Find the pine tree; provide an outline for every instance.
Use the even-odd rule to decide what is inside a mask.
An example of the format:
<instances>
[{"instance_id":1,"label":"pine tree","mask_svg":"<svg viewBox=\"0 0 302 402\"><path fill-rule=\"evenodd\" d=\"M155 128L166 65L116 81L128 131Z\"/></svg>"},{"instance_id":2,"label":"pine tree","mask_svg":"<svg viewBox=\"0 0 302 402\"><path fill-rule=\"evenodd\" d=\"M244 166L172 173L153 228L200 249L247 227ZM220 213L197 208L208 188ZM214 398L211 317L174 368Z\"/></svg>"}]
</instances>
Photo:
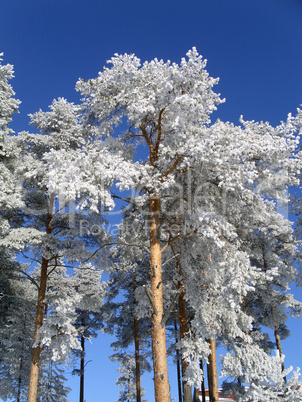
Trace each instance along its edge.
<instances>
[{"instance_id":1,"label":"pine tree","mask_svg":"<svg viewBox=\"0 0 302 402\"><path fill-rule=\"evenodd\" d=\"M264 224L267 215L272 216L277 212L269 210L274 201L285 202L287 185L296 183L297 161L294 154L298 141L295 137L291 118L274 128L267 123L246 122L242 118L240 127L218 121L211 125L210 114L222 100L211 89L218 82L209 76L205 69L206 63L193 47L179 65L156 60L142 64L134 55L116 55L110 60L111 68L104 68L97 78L88 81L78 80L77 89L82 95L83 128L89 141L79 152L69 153L64 151L52 152L50 166L53 177L60 174L56 187L69 183L70 173L58 173L68 164L70 171L82 172L67 192L85 191L84 201L95 209L99 198L111 199L101 184L105 178L115 181L120 190L134 189L138 192L137 201L142 207L142 220L148 216L146 227L149 233L149 271L155 396L156 401L170 401L167 365L165 326L167 312L164 308L163 285L165 278L163 267L172 245L177 244L180 251L186 302L195 314L190 323L194 337L183 340L181 347L189 362L184 379L188 384L201 379L200 359L206 359L210 351L206 340L213 342L227 332L229 340L249 338L253 317L246 314L243 307L243 297L253 290L259 274L258 268L252 265L250 248L247 244L248 235ZM194 197L189 201L182 193L180 198L176 192L188 188L185 175L190 172L194 182ZM184 227L174 233L165 232L161 225L168 214L172 222L180 221ZM141 150L142 143L148 152L145 161L132 162L131 152ZM118 125L128 129L120 136L116 135ZM183 200L183 204L169 202L171 198ZM176 270L173 280L177 283L180 272ZM82 167L90 171L89 175L81 171ZM190 352L186 346L195 345Z\"/></svg>"}]
</instances>

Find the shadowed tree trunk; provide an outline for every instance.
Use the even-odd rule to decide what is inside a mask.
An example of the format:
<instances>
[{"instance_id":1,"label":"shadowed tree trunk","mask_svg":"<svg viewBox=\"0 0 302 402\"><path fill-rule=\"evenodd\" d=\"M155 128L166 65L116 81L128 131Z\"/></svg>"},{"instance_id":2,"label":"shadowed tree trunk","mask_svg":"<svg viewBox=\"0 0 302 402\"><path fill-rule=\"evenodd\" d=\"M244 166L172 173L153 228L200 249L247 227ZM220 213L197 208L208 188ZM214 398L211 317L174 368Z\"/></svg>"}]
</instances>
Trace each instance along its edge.
<instances>
[{"instance_id":1,"label":"shadowed tree trunk","mask_svg":"<svg viewBox=\"0 0 302 402\"><path fill-rule=\"evenodd\" d=\"M273 318L274 324L274 333L277 350L278 350L280 357L282 356L281 337L280 339L279 327L274 317L274 309L272 306L271 310ZM282 371L286 370L285 369L284 361L282 361L281 366ZM286 375L284 378L285 383L287 382Z\"/></svg>"},{"instance_id":2,"label":"shadowed tree trunk","mask_svg":"<svg viewBox=\"0 0 302 402\"><path fill-rule=\"evenodd\" d=\"M134 318L134 331L135 351L135 356L136 376L136 400L137 402L141 402L141 383L140 366L140 362L139 343L139 335L138 320L136 316Z\"/></svg>"},{"instance_id":3,"label":"shadowed tree trunk","mask_svg":"<svg viewBox=\"0 0 302 402\"><path fill-rule=\"evenodd\" d=\"M281 341L280 336L278 323L277 323L275 318L274 307L271 307L271 311L274 327L274 331L275 341L277 349L279 352L280 357L282 356L282 352ZM264 271L267 272L267 268L268 268L266 259L265 255L265 251L263 247L262 251L263 259L263 263ZM283 372L285 370L284 361L281 364L281 368ZM285 378L284 376L284 381L287 382L286 376Z\"/></svg>"},{"instance_id":4,"label":"shadowed tree trunk","mask_svg":"<svg viewBox=\"0 0 302 402\"><path fill-rule=\"evenodd\" d=\"M179 297L179 312L180 334L180 338L183 339L188 335L189 329L187 318L187 313L186 302L184 297L185 293L185 290L182 290ZM183 402L191 402L192 400L192 391L191 386L190 386L185 382L183 382ZM182 377L184 377L188 366L188 362L187 364L184 359L181 360L182 372ZM178 284L179 290L181 287L181 283Z\"/></svg>"},{"instance_id":5,"label":"shadowed tree trunk","mask_svg":"<svg viewBox=\"0 0 302 402\"><path fill-rule=\"evenodd\" d=\"M168 377L166 339L165 326L161 326L161 322L163 317L163 302L162 279L161 247L160 242L160 224L159 220L160 208L160 200L159 196L150 197L150 219L149 223L150 227L150 264L151 286L152 312L152 349L154 376L155 398L155 402L171 402Z\"/></svg>"},{"instance_id":6,"label":"shadowed tree trunk","mask_svg":"<svg viewBox=\"0 0 302 402\"><path fill-rule=\"evenodd\" d=\"M193 401L194 402L199 402L199 392L198 388L194 388Z\"/></svg>"},{"instance_id":7,"label":"shadowed tree trunk","mask_svg":"<svg viewBox=\"0 0 302 402\"><path fill-rule=\"evenodd\" d=\"M217 369L216 356L216 347L215 340L210 339L206 341L209 343L211 352L208 358L209 362L207 365L208 380L210 397L210 402L219 402L218 385Z\"/></svg>"},{"instance_id":8,"label":"shadowed tree trunk","mask_svg":"<svg viewBox=\"0 0 302 402\"><path fill-rule=\"evenodd\" d=\"M20 363L19 370L20 372L18 380L18 389L17 398L17 402L20 402L21 392L22 378L22 374L21 374L23 366L23 358L21 354Z\"/></svg>"},{"instance_id":9,"label":"shadowed tree trunk","mask_svg":"<svg viewBox=\"0 0 302 402\"><path fill-rule=\"evenodd\" d=\"M81 350L80 369L80 389L79 402L84 402L84 388L85 368L85 338L83 332L81 335ZM82 321L82 325L84 329L85 327L85 320L83 316Z\"/></svg>"},{"instance_id":10,"label":"shadowed tree trunk","mask_svg":"<svg viewBox=\"0 0 302 402\"><path fill-rule=\"evenodd\" d=\"M136 402L141 402L141 383L140 362L139 341L139 335L138 320L136 316L135 315L135 310L134 313L134 332L135 354L135 362L136 372L135 370L136 376ZM133 301L134 307L137 303L135 296L136 284L135 272L133 272L133 292L134 298L133 296ZM134 259L133 257L132 263L134 263Z\"/></svg>"},{"instance_id":11,"label":"shadowed tree trunk","mask_svg":"<svg viewBox=\"0 0 302 402\"><path fill-rule=\"evenodd\" d=\"M178 396L179 402L182 402L182 390L181 377L180 364L181 356L180 358L180 353L178 349L176 349L176 356L177 372L177 376L178 392ZM179 343L178 342L178 335L177 322L178 321L174 320L175 338L175 344Z\"/></svg>"},{"instance_id":12,"label":"shadowed tree trunk","mask_svg":"<svg viewBox=\"0 0 302 402\"><path fill-rule=\"evenodd\" d=\"M38 338L38 331L42 325L43 321L44 313L44 303L46 290L47 280L47 273L49 261L42 256L41 272L37 306L35 322L34 337L34 344ZM37 393L39 376L40 360L40 356L42 348L41 349L40 345L33 347L32 354L30 376L28 394L28 402L36 402L37 398ZM54 195L50 195L49 208L47 216L46 233L51 234L52 230L51 223L54 204Z\"/></svg>"},{"instance_id":13,"label":"shadowed tree trunk","mask_svg":"<svg viewBox=\"0 0 302 402\"><path fill-rule=\"evenodd\" d=\"M202 396L202 402L206 402L205 384L204 367L204 366L202 359L200 363L200 368L202 369L203 373L203 379L201 384Z\"/></svg>"}]
</instances>

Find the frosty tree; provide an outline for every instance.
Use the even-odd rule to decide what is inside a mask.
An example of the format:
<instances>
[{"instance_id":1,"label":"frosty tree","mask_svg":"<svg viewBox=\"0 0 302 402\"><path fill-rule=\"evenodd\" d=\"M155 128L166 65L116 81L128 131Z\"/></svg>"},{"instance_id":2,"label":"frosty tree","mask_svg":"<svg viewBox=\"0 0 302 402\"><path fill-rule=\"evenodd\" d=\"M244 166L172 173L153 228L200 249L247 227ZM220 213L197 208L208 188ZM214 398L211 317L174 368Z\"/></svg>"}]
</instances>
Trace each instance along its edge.
<instances>
[{"instance_id":1,"label":"frosty tree","mask_svg":"<svg viewBox=\"0 0 302 402\"><path fill-rule=\"evenodd\" d=\"M22 162L15 171L21 183L20 190L24 204L14 206L10 211L10 227L6 236L1 239L1 246L21 254L29 262L28 271L23 272L25 278L32 280L33 268L38 269L39 274L36 280L38 289L37 302L37 308L33 341L33 350L29 390L29 401L35 401L37 397L40 357L43 346L42 325L45 320L52 321L55 317L48 316L52 306L45 300L49 280L54 273L67 265L71 267L77 266L81 262L88 261L98 254L98 250L88 250L86 246L101 248L108 239L108 235L102 232L99 238L92 239L85 235L81 236L76 211L70 210L69 199L52 191L49 185L49 173L47 161L44 157L53 149L67 149L71 152L82 144L84 140L78 120L77 107L64 99L60 99L52 104L49 113L40 111L31 116L31 123L37 128L41 130L40 134L21 133L14 140L21 151ZM76 339L77 331L69 324L67 315L65 323L55 326L57 333L65 332L64 336L72 340L72 331ZM90 219L101 226L102 222L102 216L90 214ZM99 268L102 260L98 258L96 263Z\"/></svg>"},{"instance_id":2,"label":"frosty tree","mask_svg":"<svg viewBox=\"0 0 302 402\"><path fill-rule=\"evenodd\" d=\"M156 400L166 401L170 400L170 396L167 367L165 327L162 323L163 315L163 299L161 258L162 254L160 232L161 192L173 183L175 176L192 164L191 150L197 145L198 129L209 123L209 115L222 100L211 89L218 81L211 78L205 70L205 63L194 48L188 55L188 60L183 59L180 65L162 62L156 59L140 67L140 60L132 55L116 56L111 59L112 68L107 68L95 79L87 82L79 81L76 88L84 95L83 106L87 111L86 124L96 123L100 127L99 132L104 136L110 135L114 126L121 124L125 115L129 128L124 140L142 140L148 149L148 157L145 163L129 164L126 177L122 178L120 186L142 188L149 203L150 263L150 270L152 306L152 340L155 396Z\"/></svg>"},{"instance_id":3,"label":"frosty tree","mask_svg":"<svg viewBox=\"0 0 302 402\"><path fill-rule=\"evenodd\" d=\"M244 246L244 233L255 229L257 215L267 199L286 200L286 186L295 180L296 163L293 156L298 143L292 132L291 119L275 128L266 123L259 123L241 121L241 127L219 121L211 125L210 115L222 101L212 89L218 80L211 78L205 69L206 63L193 47L179 64L155 59L142 65L135 55L115 55L96 79L77 82L77 89L82 95L83 130L92 141L71 157L67 152L53 152L50 161L54 178L68 160L70 171L77 168L76 159L93 173L84 180L80 177L73 186L85 194L84 198L93 208L104 194L100 189L103 178L109 175L120 189L135 189L138 193L137 204L148 205L149 212L141 215L146 217L149 234L150 284L149 294L152 316L152 344L155 396L156 401L170 401L167 367L164 310L162 260L173 246L186 239L191 248L191 256L186 251L188 246L184 243L182 268L185 279L186 298L194 312L193 326L203 339L208 339L213 347L215 339L224 331L229 331L230 337L243 336L250 326L252 318L246 317L242 308L242 298L256 281L257 269L251 266L248 250ZM175 185L188 186L184 178L185 173L193 170L198 178L198 191L207 191L208 184L215 191L238 195L235 203L229 206L234 214L233 219L218 210L216 198L206 205L200 203L200 192L196 197L197 203L188 207L188 200L175 194ZM168 215L171 221L185 221L184 228L171 235L162 229L162 219ZM145 145L146 160L135 162L131 161L131 150L138 151L142 149ZM223 321L215 319L216 293L222 291L219 315ZM52 185L57 188L67 182L68 174L60 174ZM250 228L243 223L251 206L254 208ZM203 266L208 278L202 278L203 287L194 278L194 270L200 277ZM183 204L164 202L170 198L183 198ZM200 305L211 306L210 314L204 316ZM211 298L203 294L207 285L211 291ZM118 125L123 132L119 136ZM235 274L237 283L232 283Z\"/></svg>"}]
</instances>

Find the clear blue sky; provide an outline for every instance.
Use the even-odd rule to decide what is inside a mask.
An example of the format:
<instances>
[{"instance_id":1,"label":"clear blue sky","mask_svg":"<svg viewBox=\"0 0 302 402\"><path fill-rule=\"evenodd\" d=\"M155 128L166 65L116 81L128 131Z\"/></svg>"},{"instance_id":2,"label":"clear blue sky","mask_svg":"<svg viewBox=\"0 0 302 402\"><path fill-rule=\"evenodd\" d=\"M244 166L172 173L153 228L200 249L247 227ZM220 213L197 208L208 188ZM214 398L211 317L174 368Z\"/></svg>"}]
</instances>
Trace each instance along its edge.
<instances>
[{"instance_id":1,"label":"clear blue sky","mask_svg":"<svg viewBox=\"0 0 302 402\"><path fill-rule=\"evenodd\" d=\"M246 119L267 120L274 124L285 119L289 112L295 113L302 101L302 0L296 0L143 0L0 0L0 52L4 52L4 61L15 65L15 78L12 82L16 95L22 102L19 115L15 117L12 127L16 131L29 130L27 114L41 109L45 110L54 98L63 97L75 102L79 100L74 88L77 78L94 78L105 63L114 53L134 53L143 60L150 60L156 57L178 62L193 45L208 61L208 70L211 76L220 77L220 83L216 88L226 100L214 117L237 123L241 113ZM86 402L113 401L117 398L118 390L114 383L116 375L114 365L107 359L109 339L100 338L89 350L88 359L94 360L87 365ZM300 334L302 329L301 320L289 321L293 336L283 344L287 365L302 366ZM146 382L148 400L153 401L152 382ZM77 384L70 398L71 402L78 401ZM295 294L302 301L302 292L299 288ZM171 377L177 376L173 370ZM174 389L173 396L177 395Z\"/></svg>"}]
</instances>

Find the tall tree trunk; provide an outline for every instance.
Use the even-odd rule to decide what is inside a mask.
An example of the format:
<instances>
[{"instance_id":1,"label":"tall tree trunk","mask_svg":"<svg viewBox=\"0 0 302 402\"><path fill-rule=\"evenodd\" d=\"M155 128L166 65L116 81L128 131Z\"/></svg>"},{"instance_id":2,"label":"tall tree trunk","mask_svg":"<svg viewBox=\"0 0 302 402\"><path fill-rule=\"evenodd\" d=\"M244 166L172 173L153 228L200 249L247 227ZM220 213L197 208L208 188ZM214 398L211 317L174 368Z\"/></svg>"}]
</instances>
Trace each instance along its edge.
<instances>
[{"instance_id":1,"label":"tall tree trunk","mask_svg":"<svg viewBox=\"0 0 302 402\"><path fill-rule=\"evenodd\" d=\"M180 332L180 336L181 340L187 337L189 330L188 322L187 319L187 315L186 302L184 297L185 293L185 290L182 290L180 294L179 301L179 314ZM183 402L191 402L192 400L192 391L191 386L190 386L185 382L183 382ZM188 362L187 364L184 359L181 360L182 372L182 377L184 377L188 366ZM178 284L179 290L181 287L181 283Z\"/></svg>"},{"instance_id":2,"label":"tall tree trunk","mask_svg":"<svg viewBox=\"0 0 302 402\"><path fill-rule=\"evenodd\" d=\"M134 332L135 354L135 364L136 368L135 372L136 376L136 400L137 402L141 402L141 381L140 364L140 360L139 339L139 335L138 320L134 313ZM133 298L133 302L134 306L138 303L135 297L136 283L135 273L133 270L133 293L134 297ZM134 264L134 259L133 257L132 263Z\"/></svg>"},{"instance_id":3,"label":"tall tree trunk","mask_svg":"<svg viewBox=\"0 0 302 402\"><path fill-rule=\"evenodd\" d=\"M282 355L281 338L280 339L279 327L275 319L274 312L274 307L272 307L271 310L273 318L274 324L274 331L275 341L277 349L279 352L280 358ZM284 361L282 361L281 366L282 371L286 370L285 369ZM286 375L284 378L285 383L287 382Z\"/></svg>"},{"instance_id":4,"label":"tall tree trunk","mask_svg":"<svg viewBox=\"0 0 302 402\"><path fill-rule=\"evenodd\" d=\"M274 333L277 350L279 351L280 358L282 356L281 339L280 340L279 328L278 323L277 323L275 318L274 307L271 307L271 312L274 325ZM263 247L262 251L263 259L263 263L264 271L267 272L268 264L267 266L267 261L265 255L265 251ZM281 366L282 372L285 369L284 362L283 363L282 361ZM286 376L285 378L284 376L284 381L287 382Z\"/></svg>"},{"instance_id":5,"label":"tall tree trunk","mask_svg":"<svg viewBox=\"0 0 302 402\"><path fill-rule=\"evenodd\" d=\"M134 330L135 350L135 354L136 374L136 400L137 402L141 402L141 386L140 367L140 363L139 344L139 338L138 321L137 317L134 317Z\"/></svg>"},{"instance_id":6,"label":"tall tree trunk","mask_svg":"<svg viewBox=\"0 0 302 402\"><path fill-rule=\"evenodd\" d=\"M40 284L38 296L38 301L36 314L34 336L34 343L37 341L39 328L41 327L43 322L44 302L46 289L47 279L48 260L44 258L42 260L41 271ZM40 361L41 348L39 345L32 348L32 356L31 365L29 386L28 395L28 402L36 402L37 397L37 393L39 373Z\"/></svg>"},{"instance_id":7,"label":"tall tree trunk","mask_svg":"<svg viewBox=\"0 0 302 402\"><path fill-rule=\"evenodd\" d=\"M150 207L150 219L149 223L150 227L150 264L151 286L152 310L152 348L154 377L155 399L156 402L171 402L167 362L166 339L165 326L161 326L161 322L163 317L163 302L162 271L161 256L160 233L159 215L160 213L160 200L159 196L150 197L149 203Z\"/></svg>"},{"instance_id":8,"label":"tall tree trunk","mask_svg":"<svg viewBox=\"0 0 302 402\"><path fill-rule=\"evenodd\" d=\"M201 386L202 394L202 402L206 402L205 384L204 367L203 362L201 359L200 366L201 370L202 368L203 374L203 378Z\"/></svg>"},{"instance_id":9,"label":"tall tree trunk","mask_svg":"<svg viewBox=\"0 0 302 402\"><path fill-rule=\"evenodd\" d=\"M42 256L41 272L37 306L35 322L34 337L34 344L38 338L38 331L42 325L43 321L44 311L44 303L46 290L47 280L47 272L48 268L49 260L43 257ZM40 359L41 349L40 345L33 347L32 352L31 366L29 383L28 396L28 402L36 402L37 398L38 383L39 377ZM52 230L51 223L54 204L54 195L52 194L49 201L49 208L47 216L46 233L50 235Z\"/></svg>"},{"instance_id":10,"label":"tall tree trunk","mask_svg":"<svg viewBox=\"0 0 302 402\"><path fill-rule=\"evenodd\" d=\"M210 402L219 402L218 383L217 371L216 354L216 347L215 340L211 339L206 341L209 343L211 352L208 358L209 362L207 365L208 380L210 396Z\"/></svg>"},{"instance_id":11,"label":"tall tree trunk","mask_svg":"<svg viewBox=\"0 0 302 402\"><path fill-rule=\"evenodd\" d=\"M80 369L80 389L79 402L84 402L84 380L85 362L85 339L84 334L81 334L81 350ZM84 319L84 317L82 320L83 323Z\"/></svg>"},{"instance_id":12,"label":"tall tree trunk","mask_svg":"<svg viewBox=\"0 0 302 402\"><path fill-rule=\"evenodd\" d=\"M19 373L18 384L17 401L18 402L20 402L21 393L22 377L23 358L21 354L20 360ZM23 346L22 349L23 351Z\"/></svg>"},{"instance_id":13,"label":"tall tree trunk","mask_svg":"<svg viewBox=\"0 0 302 402\"><path fill-rule=\"evenodd\" d=\"M198 388L194 388L193 401L194 402L199 402L199 392Z\"/></svg>"},{"instance_id":14,"label":"tall tree trunk","mask_svg":"<svg viewBox=\"0 0 302 402\"><path fill-rule=\"evenodd\" d=\"M180 363L180 354L179 349L176 349L176 357L177 375L178 392L178 396L179 402L182 402L182 386L181 382ZM174 328L175 340L175 344L179 343L178 342L178 335L177 322L178 321L174 320Z\"/></svg>"}]
</instances>

